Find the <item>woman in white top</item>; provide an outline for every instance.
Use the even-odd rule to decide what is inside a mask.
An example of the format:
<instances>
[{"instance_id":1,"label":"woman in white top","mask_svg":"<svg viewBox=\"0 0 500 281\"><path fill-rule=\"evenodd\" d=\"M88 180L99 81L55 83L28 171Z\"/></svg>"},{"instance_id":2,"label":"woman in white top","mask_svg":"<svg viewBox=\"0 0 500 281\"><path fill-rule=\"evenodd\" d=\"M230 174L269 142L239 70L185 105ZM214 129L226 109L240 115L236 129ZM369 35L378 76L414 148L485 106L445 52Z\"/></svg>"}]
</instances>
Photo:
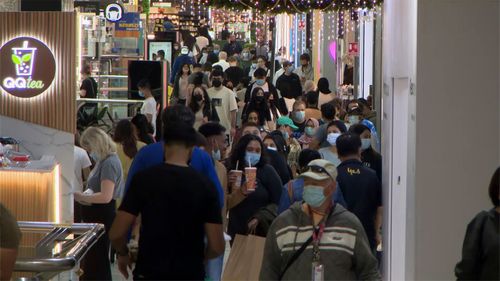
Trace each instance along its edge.
<instances>
[{"instance_id":1,"label":"woman in white top","mask_svg":"<svg viewBox=\"0 0 500 281\"><path fill-rule=\"evenodd\" d=\"M338 156L336 144L337 139L341 134L346 132L346 128L343 122L338 120L330 122L327 126L327 141L331 146L319 149L319 153L321 154L322 158L332 163L336 166L340 165L341 162Z\"/></svg>"},{"instance_id":2,"label":"woman in white top","mask_svg":"<svg viewBox=\"0 0 500 281\"><path fill-rule=\"evenodd\" d=\"M174 87L172 95L173 99L172 102L176 104L187 105L187 102L189 98L189 76L191 73L190 66L191 65L186 63L184 64L183 64L180 71L176 76L174 84Z\"/></svg>"}]
</instances>

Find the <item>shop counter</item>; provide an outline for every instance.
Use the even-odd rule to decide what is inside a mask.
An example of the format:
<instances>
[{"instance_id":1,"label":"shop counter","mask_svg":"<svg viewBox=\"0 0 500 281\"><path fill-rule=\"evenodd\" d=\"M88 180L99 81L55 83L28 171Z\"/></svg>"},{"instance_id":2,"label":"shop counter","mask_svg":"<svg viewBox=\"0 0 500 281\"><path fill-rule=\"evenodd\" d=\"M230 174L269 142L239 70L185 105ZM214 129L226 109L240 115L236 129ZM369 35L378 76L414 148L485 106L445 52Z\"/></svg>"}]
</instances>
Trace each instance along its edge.
<instances>
[{"instance_id":1,"label":"shop counter","mask_svg":"<svg viewBox=\"0 0 500 281\"><path fill-rule=\"evenodd\" d=\"M0 202L14 214L18 221L27 221L52 222L56 223L60 222L59 194L60 190L60 166L54 161L40 161L31 161L25 168L12 167L0 168Z\"/></svg>"}]
</instances>

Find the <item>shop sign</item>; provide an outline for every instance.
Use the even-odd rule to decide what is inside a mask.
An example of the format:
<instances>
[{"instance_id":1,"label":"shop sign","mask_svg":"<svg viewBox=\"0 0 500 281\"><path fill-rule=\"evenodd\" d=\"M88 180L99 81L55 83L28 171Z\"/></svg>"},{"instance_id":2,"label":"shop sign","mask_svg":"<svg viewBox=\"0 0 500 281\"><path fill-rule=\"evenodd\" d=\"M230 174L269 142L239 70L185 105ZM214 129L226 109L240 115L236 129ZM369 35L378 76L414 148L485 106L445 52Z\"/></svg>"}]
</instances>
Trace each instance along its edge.
<instances>
[{"instance_id":1,"label":"shop sign","mask_svg":"<svg viewBox=\"0 0 500 281\"><path fill-rule=\"evenodd\" d=\"M54 56L51 50L42 42L37 39L30 37L18 37L4 44L0 49L0 85L3 90L14 96L22 98L28 98L37 96L45 92L51 85L55 77L56 65Z\"/></svg>"},{"instance_id":2,"label":"shop sign","mask_svg":"<svg viewBox=\"0 0 500 281\"><path fill-rule=\"evenodd\" d=\"M358 56L359 56L359 43L357 42L351 42L353 43L349 43L348 47L348 51L349 55Z\"/></svg>"},{"instance_id":3,"label":"shop sign","mask_svg":"<svg viewBox=\"0 0 500 281\"><path fill-rule=\"evenodd\" d=\"M121 5L116 3L112 3L112 4L107 5L105 11L105 17L108 21L112 22L116 22L122 19L124 13L124 9Z\"/></svg>"},{"instance_id":4,"label":"shop sign","mask_svg":"<svg viewBox=\"0 0 500 281\"><path fill-rule=\"evenodd\" d=\"M140 24L139 26L140 18L140 14L138 13L125 13L120 21L116 22L115 25L115 31L139 31L140 29Z\"/></svg>"}]
</instances>

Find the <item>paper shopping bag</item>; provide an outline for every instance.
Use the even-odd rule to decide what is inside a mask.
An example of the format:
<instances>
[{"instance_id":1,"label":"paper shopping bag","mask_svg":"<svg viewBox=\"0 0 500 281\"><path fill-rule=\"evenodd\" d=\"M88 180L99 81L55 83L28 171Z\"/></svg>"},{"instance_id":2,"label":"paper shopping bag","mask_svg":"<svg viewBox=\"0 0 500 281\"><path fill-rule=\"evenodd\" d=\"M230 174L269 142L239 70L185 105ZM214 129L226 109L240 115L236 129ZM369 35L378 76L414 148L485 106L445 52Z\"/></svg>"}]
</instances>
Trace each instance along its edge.
<instances>
[{"instance_id":1,"label":"paper shopping bag","mask_svg":"<svg viewBox=\"0 0 500 281\"><path fill-rule=\"evenodd\" d=\"M263 258L265 243L265 238L252 235L245 236L241 235L236 235L224 272L222 280L225 281L244 280L251 281L258 280L259 278Z\"/></svg>"}]
</instances>

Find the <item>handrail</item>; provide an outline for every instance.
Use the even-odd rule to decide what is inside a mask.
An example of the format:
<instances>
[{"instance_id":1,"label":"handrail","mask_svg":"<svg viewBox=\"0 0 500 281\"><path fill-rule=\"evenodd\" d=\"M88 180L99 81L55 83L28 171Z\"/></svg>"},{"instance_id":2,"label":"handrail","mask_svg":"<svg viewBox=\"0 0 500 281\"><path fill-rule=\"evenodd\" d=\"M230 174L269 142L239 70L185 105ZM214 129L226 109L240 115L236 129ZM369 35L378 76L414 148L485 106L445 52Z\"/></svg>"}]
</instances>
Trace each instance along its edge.
<instances>
[{"instance_id":1,"label":"handrail","mask_svg":"<svg viewBox=\"0 0 500 281\"><path fill-rule=\"evenodd\" d=\"M144 100L132 100L112 99L104 99L84 98L77 98L76 101L78 102L82 102L101 103L112 103L123 104L127 104L144 103Z\"/></svg>"},{"instance_id":2,"label":"handrail","mask_svg":"<svg viewBox=\"0 0 500 281\"><path fill-rule=\"evenodd\" d=\"M14 270L20 272L35 272L40 274L43 273L44 277L49 276L54 276L63 271L71 270L76 266L89 250L105 232L103 224L85 224L81 223L68 225L45 222L17 222L22 232L49 232L55 228L58 228L67 230L68 234L80 234L81 236L75 239L78 241L65 253L61 253L62 257L41 257L17 258L15 265ZM46 239L41 239L45 242Z\"/></svg>"}]
</instances>

